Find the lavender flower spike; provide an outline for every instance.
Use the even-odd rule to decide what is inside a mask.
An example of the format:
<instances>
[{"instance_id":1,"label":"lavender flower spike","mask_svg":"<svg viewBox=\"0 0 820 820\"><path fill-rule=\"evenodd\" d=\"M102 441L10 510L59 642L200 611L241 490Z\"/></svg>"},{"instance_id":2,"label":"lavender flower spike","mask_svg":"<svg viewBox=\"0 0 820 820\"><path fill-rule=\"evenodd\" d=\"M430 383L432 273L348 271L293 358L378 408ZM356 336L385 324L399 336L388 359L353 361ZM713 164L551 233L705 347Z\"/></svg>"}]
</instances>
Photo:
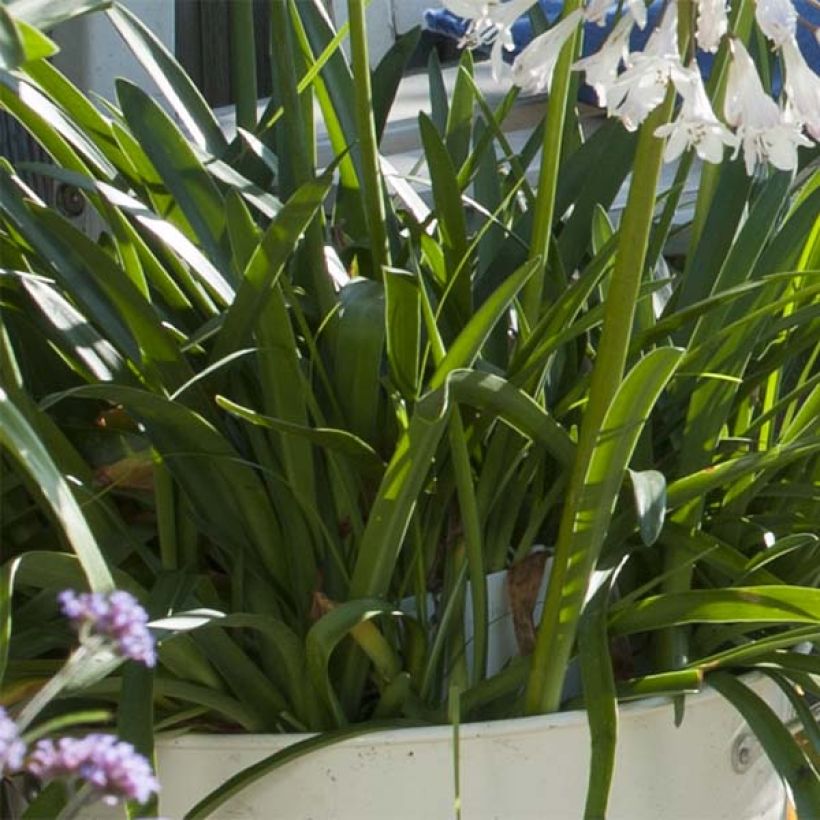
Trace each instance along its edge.
<instances>
[{"instance_id":1,"label":"lavender flower spike","mask_svg":"<svg viewBox=\"0 0 820 820\"><path fill-rule=\"evenodd\" d=\"M50 739L40 740L35 746L27 761L27 771L42 781L50 781L56 779L79 779L90 785L95 795L108 805L114 805L121 800L134 800L141 804L148 802L152 795L159 791L159 784L147 759L135 751L132 744L121 741L109 734L90 734L82 738L63 737L55 741Z\"/></svg>"},{"instance_id":2,"label":"lavender flower spike","mask_svg":"<svg viewBox=\"0 0 820 820\"><path fill-rule=\"evenodd\" d=\"M121 655L151 667L157 663L154 640L147 626L148 618L147 613L130 593L119 591L108 593L85 593L79 594L67 589L57 597L62 611L78 632L99 636L109 640Z\"/></svg>"},{"instance_id":3,"label":"lavender flower spike","mask_svg":"<svg viewBox=\"0 0 820 820\"><path fill-rule=\"evenodd\" d=\"M9 717L4 709L0 706L0 775L17 771L22 767L26 749L25 743L21 740L16 723Z\"/></svg>"}]
</instances>

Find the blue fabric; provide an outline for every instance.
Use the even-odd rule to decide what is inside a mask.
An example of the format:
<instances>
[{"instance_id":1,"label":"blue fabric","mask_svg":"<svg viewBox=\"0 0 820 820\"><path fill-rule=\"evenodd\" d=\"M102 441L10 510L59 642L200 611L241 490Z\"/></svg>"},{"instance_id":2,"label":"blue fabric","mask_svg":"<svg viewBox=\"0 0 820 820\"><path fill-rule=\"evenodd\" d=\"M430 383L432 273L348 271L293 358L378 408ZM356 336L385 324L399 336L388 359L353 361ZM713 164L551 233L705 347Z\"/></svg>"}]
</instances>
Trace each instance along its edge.
<instances>
[{"instance_id":1,"label":"blue fabric","mask_svg":"<svg viewBox=\"0 0 820 820\"><path fill-rule=\"evenodd\" d=\"M429 9L424 14L424 22L428 30L456 39L462 39L469 22L444 9ZM820 44L807 26L799 24L797 28L797 40L802 53L815 73L820 74ZM589 23L585 23L583 57L595 53L603 43L615 23L614 12L609 15L606 26ZM648 23L644 29L634 28L630 37L630 50L639 51L645 46L652 29L658 24L663 8L663 0L655 0L648 8ZM533 31L529 19L526 15L516 20L511 29L515 50L505 53L505 59L511 61L533 38ZM820 8L813 5L812 0L792 0L800 15L814 25L820 25ZM552 23L560 13L564 3L559 0L539 0L542 9ZM704 77L708 78L715 56L698 50L697 61ZM582 100L595 104L596 100L594 91L586 84L579 93ZM778 66L773 77L773 92L778 95L781 83Z\"/></svg>"}]
</instances>

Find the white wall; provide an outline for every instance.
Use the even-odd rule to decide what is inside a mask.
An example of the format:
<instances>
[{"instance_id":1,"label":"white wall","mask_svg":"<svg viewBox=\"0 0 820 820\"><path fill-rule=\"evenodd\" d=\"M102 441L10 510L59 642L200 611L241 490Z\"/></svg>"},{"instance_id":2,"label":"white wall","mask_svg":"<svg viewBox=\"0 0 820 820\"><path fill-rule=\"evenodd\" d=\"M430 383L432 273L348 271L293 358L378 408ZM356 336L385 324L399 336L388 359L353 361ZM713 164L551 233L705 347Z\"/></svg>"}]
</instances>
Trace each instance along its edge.
<instances>
[{"instance_id":1,"label":"white wall","mask_svg":"<svg viewBox=\"0 0 820 820\"><path fill-rule=\"evenodd\" d=\"M393 23L393 13L392 4L395 0L372 0L366 11L366 21L368 33L370 64L375 66L395 40L395 31ZM333 0L333 14L337 29L348 19L347 8L347 0ZM345 41L345 51L349 54L349 41Z\"/></svg>"},{"instance_id":2,"label":"white wall","mask_svg":"<svg viewBox=\"0 0 820 820\"><path fill-rule=\"evenodd\" d=\"M133 56L113 26L105 13L96 12L58 26L52 35L62 49L53 62L84 92L94 92L110 100L115 99L115 80L120 76L139 82L141 86L154 96L158 96L158 90ZM175 3L171 0L119 0L120 4L130 9L165 45L173 54L175 31Z\"/></svg>"},{"instance_id":3,"label":"white wall","mask_svg":"<svg viewBox=\"0 0 820 820\"><path fill-rule=\"evenodd\" d=\"M442 6L440 0L373 0L365 13L369 36L370 64L375 65L387 51L399 35L422 23L425 9ZM337 26L341 25L347 18L347 0L332 0L332 10Z\"/></svg>"},{"instance_id":4,"label":"white wall","mask_svg":"<svg viewBox=\"0 0 820 820\"><path fill-rule=\"evenodd\" d=\"M156 96L158 92L124 44L104 13L95 13L55 28L54 38L61 47L61 52L55 59L55 64L85 91L92 91L109 99L114 99L114 82L117 77L125 77L139 81L148 91ZM372 0L366 14L369 37L371 63L375 65L392 45L397 36L420 24L425 9L442 5L440 0ZM173 53L174 47L175 0L119 0L124 6L128 6ZM347 19L347 0L325 0L338 26Z\"/></svg>"},{"instance_id":5,"label":"white wall","mask_svg":"<svg viewBox=\"0 0 820 820\"><path fill-rule=\"evenodd\" d=\"M423 12L429 8L439 8L442 4L437 0L392 0L394 11L394 23L396 32L399 34L403 33L422 23L423 19Z\"/></svg>"}]
</instances>

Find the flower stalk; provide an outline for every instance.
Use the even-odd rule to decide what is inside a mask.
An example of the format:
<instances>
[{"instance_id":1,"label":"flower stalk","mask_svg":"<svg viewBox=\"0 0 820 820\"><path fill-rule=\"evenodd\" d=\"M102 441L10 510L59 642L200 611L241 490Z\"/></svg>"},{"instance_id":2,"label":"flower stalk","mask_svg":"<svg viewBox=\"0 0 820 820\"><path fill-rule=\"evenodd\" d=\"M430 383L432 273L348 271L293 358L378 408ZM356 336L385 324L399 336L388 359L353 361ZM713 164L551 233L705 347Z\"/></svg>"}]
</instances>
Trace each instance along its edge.
<instances>
[{"instance_id":1,"label":"flower stalk","mask_svg":"<svg viewBox=\"0 0 820 820\"><path fill-rule=\"evenodd\" d=\"M270 11L271 58L275 68L276 80L275 84L281 95L281 104L285 113L284 124L285 142L292 174L290 181L292 190L314 179L314 159L312 155L315 138L312 124L305 117L310 110L300 98L297 56L288 9L288 0L271 0ZM325 316L333 304L333 295L324 255L324 233L321 214L311 222L305 233L305 255L320 312Z\"/></svg>"},{"instance_id":2,"label":"flower stalk","mask_svg":"<svg viewBox=\"0 0 820 820\"><path fill-rule=\"evenodd\" d=\"M238 126L250 131L256 127L256 109L258 97L256 71L256 56L254 39L253 0L235 0L229 6L231 43L231 75L235 100L236 122Z\"/></svg>"},{"instance_id":3,"label":"flower stalk","mask_svg":"<svg viewBox=\"0 0 820 820\"><path fill-rule=\"evenodd\" d=\"M20 733L24 733L29 726L39 713L43 711L50 702L56 698L71 679L75 671L94 657L102 647L104 641L97 639L92 639L86 644L81 645L71 654L59 671L42 686L26 704L17 716L15 721Z\"/></svg>"},{"instance_id":4,"label":"flower stalk","mask_svg":"<svg viewBox=\"0 0 820 820\"><path fill-rule=\"evenodd\" d=\"M385 211L379 163L378 148L373 114L372 93L365 16L365 3L361 0L348 0L351 56L355 95L355 114L362 161L362 189L365 208L365 215L370 241L374 277L381 280L383 268L391 264L385 224Z\"/></svg>"},{"instance_id":5,"label":"flower stalk","mask_svg":"<svg viewBox=\"0 0 820 820\"><path fill-rule=\"evenodd\" d=\"M597 543L594 550L578 550L574 536L586 472L603 420L623 377L639 290L643 274L656 203L656 190L663 162L664 140L655 137L655 130L671 121L675 98L674 87L669 86L662 103L646 119L641 127L628 198L619 233L619 243L605 306L599 351L592 374L588 401L580 428L578 446L562 516L543 614L538 630L531 671L527 686L525 708L531 714L554 712L560 707L563 684L591 576L601 545ZM679 37L681 49L685 50L691 28L691 6L685 2L679 8Z\"/></svg>"},{"instance_id":6,"label":"flower stalk","mask_svg":"<svg viewBox=\"0 0 820 820\"><path fill-rule=\"evenodd\" d=\"M96 799L92 788L89 783L84 783L78 788L68 790L72 793L65 805L54 820L72 820L80 815L80 812Z\"/></svg>"},{"instance_id":7,"label":"flower stalk","mask_svg":"<svg viewBox=\"0 0 820 820\"><path fill-rule=\"evenodd\" d=\"M534 325L540 312L543 297L552 228L555 217L555 200L563 146L563 140L568 107L571 103L570 94L573 62L576 54L579 36L577 30L563 45L552 76L543 139L541 160L529 255L530 260L542 257L543 263L524 286L521 297L523 312L530 326ZM581 0L569 0L564 5L564 18L581 8Z\"/></svg>"}]
</instances>

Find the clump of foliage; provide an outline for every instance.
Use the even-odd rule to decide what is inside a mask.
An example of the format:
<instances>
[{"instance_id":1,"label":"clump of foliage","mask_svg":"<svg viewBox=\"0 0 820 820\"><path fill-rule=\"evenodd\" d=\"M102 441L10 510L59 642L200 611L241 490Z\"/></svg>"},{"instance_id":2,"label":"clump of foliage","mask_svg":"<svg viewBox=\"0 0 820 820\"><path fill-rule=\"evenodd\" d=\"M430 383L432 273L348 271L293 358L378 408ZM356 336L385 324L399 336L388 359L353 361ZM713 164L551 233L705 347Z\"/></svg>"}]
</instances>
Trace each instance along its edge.
<instances>
[{"instance_id":1,"label":"clump of foliage","mask_svg":"<svg viewBox=\"0 0 820 820\"><path fill-rule=\"evenodd\" d=\"M136 17L114 3L105 13L162 91L163 105L129 81L118 80L116 101L97 107L47 61L55 47L40 30L58 21L35 4L0 5L4 32L0 103L45 148L52 164L0 165L0 326L3 580L1 625L8 642L5 701L20 702L56 668L71 636L55 626L55 591L67 587L128 589L156 617L195 611L161 634L156 674L127 668L94 683L84 696L120 700L124 735L150 747L145 725L264 731L322 731L379 718L446 721L446 692L460 688L461 720L558 710L567 666L578 659L598 758L589 809L606 805L618 699L646 693L684 694L710 681L763 727L781 726L773 712L729 673L761 668L781 684L816 737L803 693L819 693L817 656L794 650L820 638L819 433L820 178L814 148L799 153L795 170L764 169L749 177L742 158L703 168L692 216L676 219L692 157L687 155L670 190L656 191L664 145L654 131L673 116L674 92L634 134L614 121L584 131L569 83L570 49L561 58L544 120L521 152L512 151L503 129L518 91L491 109L476 84L472 56L465 52L449 99L435 60L429 65L433 113L418 115L427 186L395 174L377 150L415 33L404 37L371 74L360 2L350 2L350 21L337 35L316 0L270 5L276 93L262 114L241 100L241 127L230 137L180 67ZM538 543L554 558L534 651L488 673L487 574L526 561ZM820 783L814 764L784 730L767 732L769 753L804 807L817 805ZM24 179L33 172L77 189L102 229L90 237L38 197ZM314 102L318 103L334 161L319 170ZM729 44L721 44L710 91L725 87ZM610 210L630 172L632 183L624 212ZM750 2L741 0L732 19L750 31ZM465 596L473 613L473 639L465 641ZM543 144L538 187L527 174ZM338 47L349 32L351 62Z\"/></svg>"}]
</instances>

